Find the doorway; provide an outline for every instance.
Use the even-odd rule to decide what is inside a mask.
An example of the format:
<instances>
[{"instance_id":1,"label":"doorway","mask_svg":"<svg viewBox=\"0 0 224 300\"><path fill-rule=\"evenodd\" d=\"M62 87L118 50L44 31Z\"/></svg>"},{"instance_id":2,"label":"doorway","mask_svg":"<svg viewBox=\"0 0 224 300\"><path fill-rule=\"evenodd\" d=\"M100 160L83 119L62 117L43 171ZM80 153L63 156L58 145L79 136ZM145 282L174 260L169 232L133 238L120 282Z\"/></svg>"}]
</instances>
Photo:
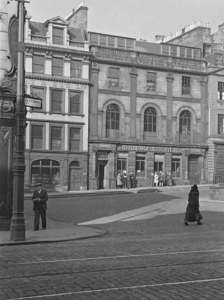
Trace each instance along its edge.
<instances>
[{"instance_id":1,"label":"doorway","mask_svg":"<svg viewBox=\"0 0 224 300\"><path fill-rule=\"evenodd\" d=\"M76 191L80 190L81 182L81 173L80 166L79 162L78 162L75 161L70 164L69 173L69 190L72 191Z\"/></svg>"},{"instance_id":2,"label":"doorway","mask_svg":"<svg viewBox=\"0 0 224 300\"><path fill-rule=\"evenodd\" d=\"M201 175L201 170L199 162L199 156L195 155L190 155L189 158L189 178L190 184L196 184L200 183Z\"/></svg>"},{"instance_id":3,"label":"doorway","mask_svg":"<svg viewBox=\"0 0 224 300\"><path fill-rule=\"evenodd\" d=\"M102 189L109 188L109 168L108 170L109 165L108 160L98 160L97 172L98 180L98 189Z\"/></svg>"}]
</instances>

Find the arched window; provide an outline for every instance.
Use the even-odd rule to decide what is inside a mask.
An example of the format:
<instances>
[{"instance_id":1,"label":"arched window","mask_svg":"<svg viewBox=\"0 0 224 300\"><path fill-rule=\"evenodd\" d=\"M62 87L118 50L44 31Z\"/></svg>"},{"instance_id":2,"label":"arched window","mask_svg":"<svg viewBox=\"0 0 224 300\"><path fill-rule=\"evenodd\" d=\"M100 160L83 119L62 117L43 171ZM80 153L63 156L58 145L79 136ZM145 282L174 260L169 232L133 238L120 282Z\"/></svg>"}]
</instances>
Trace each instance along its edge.
<instances>
[{"instance_id":1,"label":"arched window","mask_svg":"<svg viewBox=\"0 0 224 300\"><path fill-rule=\"evenodd\" d=\"M41 181L43 185L54 186L60 184L60 164L58 161L52 160L45 159L41 160L38 160L34 161L31 165L31 184L34 185L39 181Z\"/></svg>"},{"instance_id":2,"label":"arched window","mask_svg":"<svg viewBox=\"0 0 224 300\"><path fill-rule=\"evenodd\" d=\"M185 110L181 112L180 117L179 127L180 137L180 141L185 142L190 142L191 140L191 113L189 111Z\"/></svg>"},{"instance_id":3,"label":"arched window","mask_svg":"<svg viewBox=\"0 0 224 300\"><path fill-rule=\"evenodd\" d=\"M144 132L156 132L156 124L157 118L156 109L152 107L150 107L146 109L144 113Z\"/></svg>"},{"instance_id":4,"label":"arched window","mask_svg":"<svg viewBox=\"0 0 224 300\"><path fill-rule=\"evenodd\" d=\"M118 105L114 104L109 104L106 111L106 135L107 137L111 137L118 138L119 137L120 119L120 113Z\"/></svg>"}]
</instances>

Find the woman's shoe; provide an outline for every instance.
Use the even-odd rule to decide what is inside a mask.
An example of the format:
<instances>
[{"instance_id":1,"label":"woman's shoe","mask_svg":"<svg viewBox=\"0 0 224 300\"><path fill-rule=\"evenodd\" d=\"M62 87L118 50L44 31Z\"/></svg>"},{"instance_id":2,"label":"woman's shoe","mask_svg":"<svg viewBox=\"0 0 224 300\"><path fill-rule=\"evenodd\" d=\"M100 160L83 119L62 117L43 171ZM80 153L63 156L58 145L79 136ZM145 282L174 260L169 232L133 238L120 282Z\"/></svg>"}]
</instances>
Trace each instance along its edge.
<instances>
[{"instance_id":1,"label":"woman's shoe","mask_svg":"<svg viewBox=\"0 0 224 300\"><path fill-rule=\"evenodd\" d=\"M197 225L202 225L204 224L200 221L198 221Z\"/></svg>"},{"instance_id":2,"label":"woman's shoe","mask_svg":"<svg viewBox=\"0 0 224 300\"><path fill-rule=\"evenodd\" d=\"M186 221L183 223L187 226L188 226L188 222Z\"/></svg>"}]
</instances>

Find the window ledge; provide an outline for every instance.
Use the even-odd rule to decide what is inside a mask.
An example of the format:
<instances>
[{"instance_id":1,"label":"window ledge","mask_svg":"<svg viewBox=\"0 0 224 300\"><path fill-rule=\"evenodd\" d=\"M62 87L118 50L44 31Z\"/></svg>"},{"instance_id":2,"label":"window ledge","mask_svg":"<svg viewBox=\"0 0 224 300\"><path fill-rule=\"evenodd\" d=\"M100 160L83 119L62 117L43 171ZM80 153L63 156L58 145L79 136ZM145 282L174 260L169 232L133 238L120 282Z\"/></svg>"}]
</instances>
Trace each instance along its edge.
<instances>
[{"instance_id":1,"label":"window ledge","mask_svg":"<svg viewBox=\"0 0 224 300\"><path fill-rule=\"evenodd\" d=\"M56 114L57 115L61 115L65 116L67 114L60 112L49 112L49 115Z\"/></svg>"},{"instance_id":2,"label":"window ledge","mask_svg":"<svg viewBox=\"0 0 224 300\"><path fill-rule=\"evenodd\" d=\"M85 115L83 114L79 114L78 114L69 113L64 115L73 116L85 117Z\"/></svg>"}]
</instances>

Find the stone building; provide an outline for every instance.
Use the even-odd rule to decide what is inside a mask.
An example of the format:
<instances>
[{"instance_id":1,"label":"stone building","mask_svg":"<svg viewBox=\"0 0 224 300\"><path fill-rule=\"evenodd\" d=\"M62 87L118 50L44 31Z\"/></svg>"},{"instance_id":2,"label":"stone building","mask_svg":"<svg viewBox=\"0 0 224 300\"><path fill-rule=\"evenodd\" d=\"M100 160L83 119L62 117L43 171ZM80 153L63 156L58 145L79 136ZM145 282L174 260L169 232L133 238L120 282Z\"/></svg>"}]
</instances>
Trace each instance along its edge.
<instances>
[{"instance_id":1,"label":"stone building","mask_svg":"<svg viewBox=\"0 0 224 300\"><path fill-rule=\"evenodd\" d=\"M87 39L87 7L81 6L71 12L65 19L61 17L56 17L48 20L44 23L32 21L30 16L26 14L25 33L26 53L25 51L26 94L36 95L43 100L41 109L27 108L26 146L25 157L26 163L25 184L28 189L40 180L49 191L57 191L80 190L87 189L88 134L88 113L89 91L89 45Z\"/></svg>"},{"instance_id":2,"label":"stone building","mask_svg":"<svg viewBox=\"0 0 224 300\"><path fill-rule=\"evenodd\" d=\"M186 46L199 47L202 51L204 59L207 61L208 100L207 120L208 124L207 141L209 148L207 154L207 182L224 182L224 106L224 49L223 45L224 37L224 24L219 24L217 32L211 34L211 29L208 24L205 24L201 22L192 22L191 24L180 31L168 36L157 39L160 43L175 44Z\"/></svg>"},{"instance_id":3,"label":"stone building","mask_svg":"<svg viewBox=\"0 0 224 300\"><path fill-rule=\"evenodd\" d=\"M165 173L172 172L173 184L201 183L205 182L207 165L206 158L208 148L206 139L207 135L207 74L206 63L202 56L202 50L198 47L191 47L148 42L120 36L114 36L93 32L89 32L90 51L94 54L91 58L90 117L89 158L89 179L90 189L116 188L116 177L118 173L132 172L136 175L136 186L149 186L152 173L161 171Z\"/></svg>"},{"instance_id":4,"label":"stone building","mask_svg":"<svg viewBox=\"0 0 224 300\"><path fill-rule=\"evenodd\" d=\"M16 96L16 78L15 71L17 66L15 59L16 48L18 44L18 31L15 29L18 28L17 11L17 2L10 2L6 0L0 0L0 6L1 10L0 15L0 231L5 230L9 230L12 216L13 190L13 155L14 137L15 133L14 131L16 124L15 114Z\"/></svg>"}]
</instances>

